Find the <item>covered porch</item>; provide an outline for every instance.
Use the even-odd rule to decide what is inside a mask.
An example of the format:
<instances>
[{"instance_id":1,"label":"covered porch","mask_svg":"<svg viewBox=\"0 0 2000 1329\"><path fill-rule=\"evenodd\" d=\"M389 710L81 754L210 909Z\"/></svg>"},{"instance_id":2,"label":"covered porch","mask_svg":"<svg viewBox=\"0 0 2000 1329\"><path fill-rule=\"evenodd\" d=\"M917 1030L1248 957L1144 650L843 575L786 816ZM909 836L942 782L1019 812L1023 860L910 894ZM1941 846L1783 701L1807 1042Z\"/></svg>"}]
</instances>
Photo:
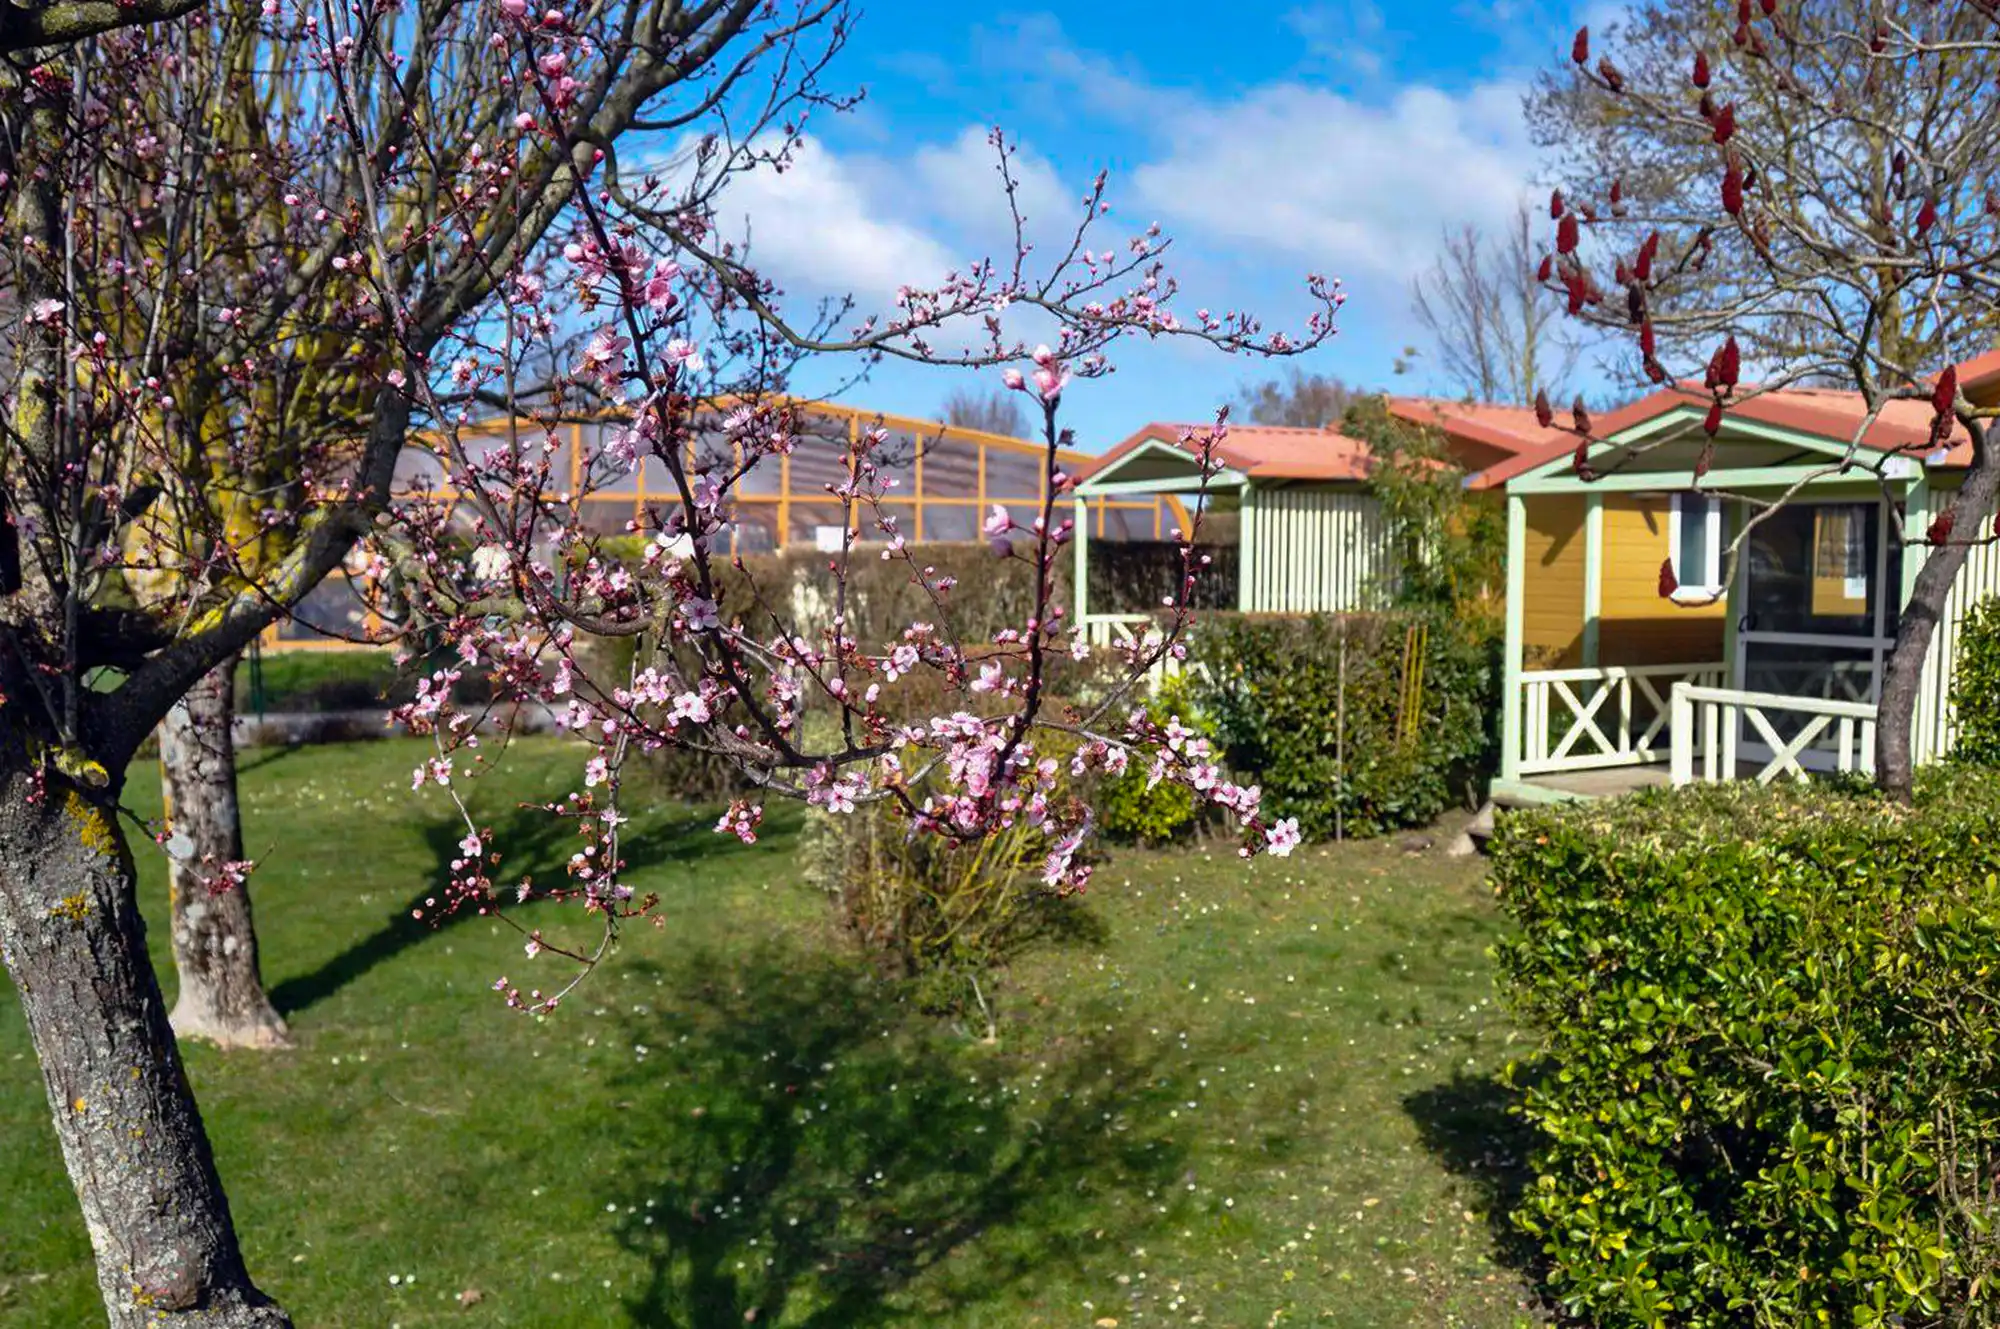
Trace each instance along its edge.
<instances>
[{"instance_id":1,"label":"covered porch","mask_svg":"<svg viewBox=\"0 0 2000 1329\"><path fill-rule=\"evenodd\" d=\"M1848 436L1831 423L1823 430L1730 417L1701 476L1703 408L1676 392L1649 399L1605 421L1605 441L1589 448L1587 479L1568 450L1474 477L1506 492L1508 585L1500 771L1492 792L1496 802L1519 804L1608 796L1655 784L1808 778L1817 773L1872 772L1881 670L1922 552L1896 538L1901 525L1925 526L1931 494L1923 461L1904 452L1863 449L1843 471Z\"/></svg>"}]
</instances>

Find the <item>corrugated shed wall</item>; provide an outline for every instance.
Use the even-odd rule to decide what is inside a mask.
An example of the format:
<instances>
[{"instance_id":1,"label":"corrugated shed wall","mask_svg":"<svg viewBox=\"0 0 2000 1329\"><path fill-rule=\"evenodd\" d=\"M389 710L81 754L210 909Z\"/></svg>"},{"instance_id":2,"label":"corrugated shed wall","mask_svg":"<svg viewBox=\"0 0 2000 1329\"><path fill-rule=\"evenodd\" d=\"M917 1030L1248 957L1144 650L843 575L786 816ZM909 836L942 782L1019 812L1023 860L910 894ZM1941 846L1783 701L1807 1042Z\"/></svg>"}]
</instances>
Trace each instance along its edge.
<instances>
[{"instance_id":1,"label":"corrugated shed wall","mask_svg":"<svg viewBox=\"0 0 2000 1329\"><path fill-rule=\"evenodd\" d=\"M1253 543L1248 572L1250 581L1244 607L1252 612L1334 612L1367 608L1378 602L1394 565L1388 545L1389 527L1374 496L1350 490L1297 486L1254 491L1254 515L1245 527Z\"/></svg>"},{"instance_id":2,"label":"corrugated shed wall","mask_svg":"<svg viewBox=\"0 0 2000 1329\"><path fill-rule=\"evenodd\" d=\"M1978 601L2000 593L2000 546L1988 544L1974 546L1949 595L1926 661L1913 725L1913 759L1920 764L1948 756L1955 741L1956 723L1948 698L1957 658L1960 628L1967 610Z\"/></svg>"}]
</instances>

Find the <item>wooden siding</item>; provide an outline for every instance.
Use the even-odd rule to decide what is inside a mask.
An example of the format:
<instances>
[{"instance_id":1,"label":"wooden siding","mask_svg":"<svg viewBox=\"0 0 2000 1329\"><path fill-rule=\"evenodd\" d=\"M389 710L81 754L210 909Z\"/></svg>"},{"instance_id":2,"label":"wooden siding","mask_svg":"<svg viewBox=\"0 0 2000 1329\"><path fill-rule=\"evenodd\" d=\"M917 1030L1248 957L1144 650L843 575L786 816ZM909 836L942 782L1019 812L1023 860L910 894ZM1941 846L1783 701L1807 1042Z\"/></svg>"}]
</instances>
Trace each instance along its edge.
<instances>
[{"instance_id":1,"label":"wooden siding","mask_svg":"<svg viewBox=\"0 0 2000 1329\"><path fill-rule=\"evenodd\" d=\"M1244 538L1252 543L1243 562L1246 579L1242 607L1251 612L1335 612L1369 608L1380 602L1384 579L1394 572L1388 544L1388 528L1374 496L1349 488L1290 486L1272 489L1256 488L1249 496L1250 514L1243 524Z\"/></svg>"},{"instance_id":2,"label":"wooden siding","mask_svg":"<svg viewBox=\"0 0 2000 1329\"><path fill-rule=\"evenodd\" d=\"M1526 575L1523 587L1523 642L1527 665L1532 668L1566 668L1580 663L1584 616L1585 553L1584 500L1581 496L1545 495L1526 497Z\"/></svg>"},{"instance_id":3,"label":"wooden siding","mask_svg":"<svg viewBox=\"0 0 2000 1329\"><path fill-rule=\"evenodd\" d=\"M1680 605L1659 596L1659 571L1670 552L1671 500L1613 494L1604 496L1604 543L1601 584L1600 664L1629 666L1711 662L1723 659L1727 606L1722 600L1710 605Z\"/></svg>"},{"instance_id":4,"label":"wooden siding","mask_svg":"<svg viewBox=\"0 0 2000 1329\"><path fill-rule=\"evenodd\" d=\"M1949 594L1926 660L1916 708L1912 736L1913 758L1918 764L1948 757L1956 739L1956 718L1948 697L1956 667L1961 630L1968 609L1982 599L2000 594L2000 545L1974 545ZM1937 494L1933 501L1944 501L1945 495Z\"/></svg>"}]
</instances>

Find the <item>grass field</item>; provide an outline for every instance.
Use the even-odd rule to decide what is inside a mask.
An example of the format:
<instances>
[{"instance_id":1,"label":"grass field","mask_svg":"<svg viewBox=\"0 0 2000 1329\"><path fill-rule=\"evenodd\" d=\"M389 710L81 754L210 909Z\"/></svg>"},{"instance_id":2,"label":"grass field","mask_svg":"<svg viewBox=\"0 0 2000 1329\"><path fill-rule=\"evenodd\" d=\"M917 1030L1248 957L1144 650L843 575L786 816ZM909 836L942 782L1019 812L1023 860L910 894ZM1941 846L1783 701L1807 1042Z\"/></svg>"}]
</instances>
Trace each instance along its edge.
<instances>
[{"instance_id":1,"label":"grass field","mask_svg":"<svg viewBox=\"0 0 2000 1329\"><path fill-rule=\"evenodd\" d=\"M1512 1142L1486 1077L1510 1052L1484 955L1498 924L1477 865L1382 843L1241 865L1226 850L1114 855L1099 871L1075 934L1017 960L999 990L1000 1038L990 1045L914 1010L849 951L794 873L791 823L778 815L755 849L709 832L710 817L667 806L634 825L634 883L662 894L661 926L639 927L558 1016L538 1023L506 1010L489 988L498 976L546 986L563 972L493 922L414 923L408 908L438 883L459 836L437 791L407 792L417 746L388 742L248 755L243 779L267 980L296 1037L292 1052L187 1055L255 1277L306 1326L1133 1326L1510 1326L1521 1320L1522 1284L1495 1249ZM44 1094L10 990L0 996L0 1324L56 1327L100 1322L88 1249L46 1120ZM515 805L569 789L575 760L542 740L519 745L473 791L515 869L555 870L568 854L549 825ZM168 991L160 865L142 854L145 895ZM130 793L137 810L158 806L150 773ZM551 909L534 920L555 934L579 920Z\"/></svg>"}]
</instances>

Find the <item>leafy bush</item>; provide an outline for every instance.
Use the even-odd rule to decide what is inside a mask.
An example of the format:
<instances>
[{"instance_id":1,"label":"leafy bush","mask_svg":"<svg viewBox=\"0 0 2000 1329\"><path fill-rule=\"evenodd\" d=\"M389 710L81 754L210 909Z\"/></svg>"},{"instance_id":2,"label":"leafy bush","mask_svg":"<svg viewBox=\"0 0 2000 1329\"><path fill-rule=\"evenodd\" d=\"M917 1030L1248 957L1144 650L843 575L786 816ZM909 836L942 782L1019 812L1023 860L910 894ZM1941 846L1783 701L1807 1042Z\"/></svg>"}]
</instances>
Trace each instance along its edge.
<instances>
[{"instance_id":1,"label":"leafy bush","mask_svg":"<svg viewBox=\"0 0 2000 1329\"><path fill-rule=\"evenodd\" d=\"M1074 907L1043 884L1041 871L1049 846L1045 833L1022 822L980 842L957 844L935 836L913 836L894 808L875 802L844 815L810 811L800 840L805 881L830 896L845 929L898 976L918 980L920 1004L939 1012L988 1006L980 978L1023 944L1058 923Z\"/></svg>"},{"instance_id":2,"label":"leafy bush","mask_svg":"<svg viewBox=\"0 0 2000 1329\"><path fill-rule=\"evenodd\" d=\"M2000 1262L2000 1003L1994 996L2000 944L2000 775L1935 769L1922 775L1914 808L1851 786L1717 786L1503 817L1493 846L1497 890L1521 932L1499 949L1503 983L1517 1011L1541 1031L1541 1060L1522 1105L1541 1142L1515 1223L1542 1246L1550 1288L1574 1317L1595 1325L1993 1324Z\"/></svg>"},{"instance_id":3,"label":"leafy bush","mask_svg":"<svg viewBox=\"0 0 2000 1329\"><path fill-rule=\"evenodd\" d=\"M1195 691L1229 766L1243 779L1261 784L1267 818L1296 817L1307 838L1331 838L1338 820L1347 835L1364 836L1427 822L1452 804L1471 800L1491 766L1498 701L1499 642L1487 620L1450 615L1390 614L1300 617L1207 616L1196 625L1191 654L1208 672ZM1340 721L1342 639L1345 635L1344 725Z\"/></svg>"},{"instance_id":4,"label":"leafy bush","mask_svg":"<svg viewBox=\"0 0 2000 1329\"><path fill-rule=\"evenodd\" d=\"M1152 846L1165 846L1199 828L1204 811L1188 786L1165 781L1149 786L1149 772L1142 766L1117 776L1098 777L1092 800L1103 835L1114 841ZM1169 679L1146 705L1156 723L1178 716L1182 723L1213 739L1186 674Z\"/></svg>"},{"instance_id":5,"label":"leafy bush","mask_svg":"<svg viewBox=\"0 0 2000 1329\"><path fill-rule=\"evenodd\" d=\"M2000 598L1989 597L1972 606L1961 627L1951 698L1957 721L1957 737L1953 755L1958 760L1985 766L2000 766Z\"/></svg>"}]
</instances>

